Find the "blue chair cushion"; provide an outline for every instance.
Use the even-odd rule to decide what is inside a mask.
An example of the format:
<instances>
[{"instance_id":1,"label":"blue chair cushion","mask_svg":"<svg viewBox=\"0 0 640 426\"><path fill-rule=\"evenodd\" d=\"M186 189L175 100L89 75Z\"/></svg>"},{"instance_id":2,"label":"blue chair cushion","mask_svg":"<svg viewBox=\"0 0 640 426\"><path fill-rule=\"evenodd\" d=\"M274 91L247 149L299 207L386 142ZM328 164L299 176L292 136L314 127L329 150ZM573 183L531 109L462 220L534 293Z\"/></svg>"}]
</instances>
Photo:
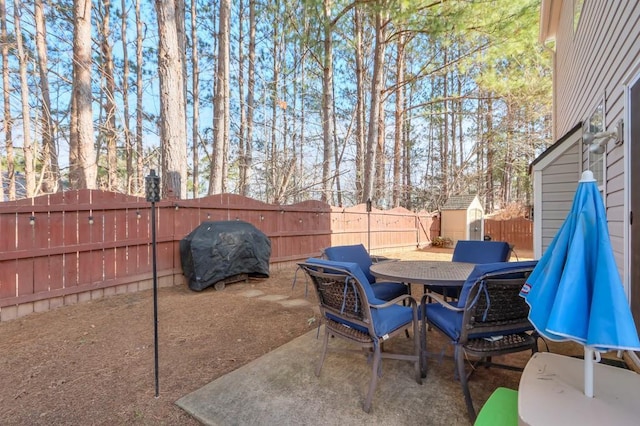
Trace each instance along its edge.
<instances>
[{"instance_id":1,"label":"blue chair cushion","mask_svg":"<svg viewBox=\"0 0 640 426\"><path fill-rule=\"evenodd\" d=\"M508 242L491 241L469 240L459 240L456 244L453 254L452 261L457 262L465 262L479 264L501 262L507 261L509 257L510 249Z\"/></svg>"},{"instance_id":2,"label":"blue chair cushion","mask_svg":"<svg viewBox=\"0 0 640 426\"><path fill-rule=\"evenodd\" d=\"M370 304L383 304L385 301L376 297L374 290L361 269L357 263L337 261L315 258L310 258L305 262L317 265L327 268L334 266L350 272L362 285Z\"/></svg>"},{"instance_id":3,"label":"blue chair cushion","mask_svg":"<svg viewBox=\"0 0 640 426\"><path fill-rule=\"evenodd\" d=\"M371 308L371 312L372 320L376 336L380 338L410 323L413 319L412 308L399 305L393 305L381 309ZM333 314L327 313L327 317L368 334L368 329L357 324L352 323L343 319L336 318Z\"/></svg>"},{"instance_id":4,"label":"blue chair cushion","mask_svg":"<svg viewBox=\"0 0 640 426\"><path fill-rule=\"evenodd\" d=\"M457 307L464 308L470 290L476 281L486 274L499 273L503 273L507 274L520 269L534 268L537 263L537 259L532 261L506 262L500 262L481 264L476 265L463 285L459 297ZM518 277L517 273L514 277ZM505 278L509 277L508 274Z\"/></svg>"},{"instance_id":5,"label":"blue chair cushion","mask_svg":"<svg viewBox=\"0 0 640 426\"><path fill-rule=\"evenodd\" d=\"M391 306L379 309L375 308L371 308L372 321L377 338L381 337L409 323L413 320L413 315L411 307L396 305ZM308 258L307 263L324 267L325 269L329 269L333 266L347 271L353 275L359 281L363 287L369 304L383 304L387 302L376 297L372 287L366 279L358 264L351 262L343 262L314 258ZM327 313L327 316L335 321L342 323L366 333L368 333L367 329L359 325L337 318L333 315Z\"/></svg>"},{"instance_id":6,"label":"blue chair cushion","mask_svg":"<svg viewBox=\"0 0 640 426\"><path fill-rule=\"evenodd\" d=\"M450 310L438 303L431 303L426 306L426 317L428 321L442 331L446 336L450 338L453 343L458 342L460 337L460 331L462 326L463 312L458 312ZM468 335L469 339L493 336L496 333L490 332L485 333L476 333ZM514 329L509 331L509 333L519 333L528 331L533 329L532 325L531 327L524 327L520 329Z\"/></svg>"},{"instance_id":7,"label":"blue chair cushion","mask_svg":"<svg viewBox=\"0 0 640 426\"><path fill-rule=\"evenodd\" d=\"M395 282L374 282L371 286L377 299L388 301L400 296L408 293L408 289L406 284Z\"/></svg>"},{"instance_id":8,"label":"blue chair cushion","mask_svg":"<svg viewBox=\"0 0 640 426\"><path fill-rule=\"evenodd\" d=\"M387 301L408 293L408 288L404 283L390 282L376 282L375 277L371 274L370 269L372 262L370 255L362 244L350 245L328 247L323 251L329 260L343 262L353 262L358 264L368 282L371 284L376 297Z\"/></svg>"},{"instance_id":9,"label":"blue chair cushion","mask_svg":"<svg viewBox=\"0 0 640 426\"><path fill-rule=\"evenodd\" d=\"M426 316L427 320L439 329L454 342L457 342L460 336L460 331L463 317L462 312L456 312L447 309L439 303L431 303L426 305Z\"/></svg>"},{"instance_id":10,"label":"blue chair cushion","mask_svg":"<svg viewBox=\"0 0 640 426\"><path fill-rule=\"evenodd\" d=\"M504 274L505 278L515 278L522 275L517 270L524 269L533 269L538 261L522 261L520 262L501 262L476 265L464 284L459 298L457 302L453 302L452 305L461 308L465 307L468 295L474 284L485 275L497 273ZM447 309L439 303L431 303L426 305L426 316L427 320L439 329L454 342L458 341L460 337L460 330L462 325L463 311L457 312ZM491 333L483 334L481 333L468 336L472 338L488 337ZM513 333L523 332L532 329L532 327L528 327L520 330L512 330Z\"/></svg>"},{"instance_id":11,"label":"blue chair cushion","mask_svg":"<svg viewBox=\"0 0 640 426\"><path fill-rule=\"evenodd\" d=\"M372 262L371 258L365 247L361 244L349 245L328 247L323 251L329 260L344 262L354 262L358 264L366 277L368 282L371 283L375 282L375 277L371 274L370 269Z\"/></svg>"}]
</instances>

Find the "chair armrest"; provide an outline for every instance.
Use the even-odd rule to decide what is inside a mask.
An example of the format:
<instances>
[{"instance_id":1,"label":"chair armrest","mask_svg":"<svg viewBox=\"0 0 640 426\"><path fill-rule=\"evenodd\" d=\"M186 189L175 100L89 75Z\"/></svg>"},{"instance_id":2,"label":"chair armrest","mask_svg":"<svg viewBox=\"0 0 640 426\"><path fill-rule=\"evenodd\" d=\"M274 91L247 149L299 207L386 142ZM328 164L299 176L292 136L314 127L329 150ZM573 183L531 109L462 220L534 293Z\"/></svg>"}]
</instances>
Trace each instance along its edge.
<instances>
[{"instance_id":1,"label":"chair armrest","mask_svg":"<svg viewBox=\"0 0 640 426\"><path fill-rule=\"evenodd\" d=\"M460 308L452 305L443 298L443 296L436 293L428 293L423 295L421 299L421 306L426 305L426 299L429 298L434 300L447 309L456 312L463 312L465 308Z\"/></svg>"},{"instance_id":2,"label":"chair armrest","mask_svg":"<svg viewBox=\"0 0 640 426\"><path fill-rule=\"evenodd\" d=\"M378 263L392 261L398 261L398 259L394 258L389 258L385 256L377 255L370 255L370 256L372 263Z\"/></svg>"},{"instance_id":3,"label":"chair armrest","mask_svg":"<svg viewBox=\"0 0 640 426\"><path fill-rule=\"evenodd\" d=\"M389 307L397 304L405 300L409 300L410 305L413 307L417 307L417 301L410 295L406 294L401 296L400 296L382 304L370 304L368 305L372 308L381 309Z\"/></svg>"}]
</instances>

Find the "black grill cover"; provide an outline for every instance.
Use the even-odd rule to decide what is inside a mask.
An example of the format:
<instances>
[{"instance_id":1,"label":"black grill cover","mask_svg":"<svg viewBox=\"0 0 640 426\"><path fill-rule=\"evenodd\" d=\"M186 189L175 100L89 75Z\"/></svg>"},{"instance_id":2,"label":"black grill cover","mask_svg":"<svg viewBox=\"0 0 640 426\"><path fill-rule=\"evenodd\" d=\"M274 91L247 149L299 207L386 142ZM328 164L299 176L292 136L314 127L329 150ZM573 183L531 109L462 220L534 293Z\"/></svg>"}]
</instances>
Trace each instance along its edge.
<instances>
[{"instance_id":1,"label":"black grill cover","mask_svg":"<svg viewBox=\"0 0 640 426\"><path fill-rule=\"evenodd\" d=\"M222 280L242 274L247 274L251 277L258 277L265 278L269 276L269 262L271 251L270 240L265 234L249 223L241 221L210 221L202 223L188 235L180 241L180 250L183 273L189 280L189 286L192 290L200 291Z\"/></svg>"}]
</instances>

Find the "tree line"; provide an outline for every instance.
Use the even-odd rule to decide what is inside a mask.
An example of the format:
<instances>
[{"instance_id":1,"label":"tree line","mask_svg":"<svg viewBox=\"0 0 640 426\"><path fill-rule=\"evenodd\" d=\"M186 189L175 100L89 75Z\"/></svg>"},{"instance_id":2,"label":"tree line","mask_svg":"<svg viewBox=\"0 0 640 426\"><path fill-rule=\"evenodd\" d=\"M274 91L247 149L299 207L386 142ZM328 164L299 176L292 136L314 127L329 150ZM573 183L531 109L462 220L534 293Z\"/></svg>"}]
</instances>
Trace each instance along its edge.
<instances>
[{"instance_id":1,"label":"tree line","mask_svg":"<svg viewBox=\"0 0 640 426\"><path fill-rule=\"evenodd\" d=\"M230 192L272 203L290 203L316 198L334 205L351 205L371 200L375 206L434 210L453 194L479 194L489 212L513 203L529 203L532 195L527 165L550 143L551 79L550 56L537 41L539 0L246 0L209 2L201 0L112 0L0 1L3 102L0 160L2 199L34 196L66 189L97 188L137 195L144 194L144 178L151 168L159 170L164 197L183 198Z\"/></svg>"}]
</instances>

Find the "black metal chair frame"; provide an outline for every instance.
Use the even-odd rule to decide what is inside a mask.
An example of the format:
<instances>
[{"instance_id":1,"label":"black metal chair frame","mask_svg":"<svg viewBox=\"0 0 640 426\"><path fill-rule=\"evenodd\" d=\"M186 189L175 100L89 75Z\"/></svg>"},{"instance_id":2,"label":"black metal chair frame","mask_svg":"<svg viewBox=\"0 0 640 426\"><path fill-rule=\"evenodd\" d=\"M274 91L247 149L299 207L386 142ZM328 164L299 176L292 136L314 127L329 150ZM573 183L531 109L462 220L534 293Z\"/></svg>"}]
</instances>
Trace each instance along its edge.
<instances>
[{"instance_id":1,"label":"black metal chair frame","mask_svg":"<svg viewBox=\"0 0 640 426\"><path fill-rule=\"evenodd\" d=\"M330 337L339 337L360 346L360 350L346 350L360 353L364 350L368 351L369 356L373 355L372 374L367 395L363 405L363 410L369 414L371 408L373 396L377 383L378 376L382 373L381 363L383 358L411 361L415 366L415 378L417 383L422 384L421 363L421 350L417 302L409 295L404 295L383 304L374 305L370 304L360 281L348 271L335 267L325 267L312 264L299 263L299 266L306 272L313 282L318 297L322 320L325 326L325 330L322 350L315 374L319 377L328 349ZM383 342L404 331L409 324L405 324L382 337L377 337L371 314L371 309L382 309L404 301L408 302L413 312L413 321L414 349L413 354L402 354L383 351ZM344 325L340 320L355 324L367 330L366 332ZM330 313L338 322L326 316Z\"/></svg>"},{"instance_id":2,"label":"black metal chair frame","mask_svg":"<svg viewBox=\"0 0 640 426\"><path fill-rule=\"evenodd\" d=\"M529 350L533 353L537 352L537 333L533 331L513 332L517 330L534 330L528 319L529 307L519 293L527 278L504 278L505 274L494 273L478 279L469 292L464 309L452 305L439 295L431 293L423 296L421 302L422 313L425 323L422 328L422 341L425 346L427 323L446 335L435 323L429 322L424 310L427 299L433 299L448 309L458 312L463 312L463 316L459 339L454 344L455 377L460 381L466 404L469 418L475 422L476 415L468 385L469 378L478 366L494 367L518 371L523 371L521 367L493 362L491 357ZM465 362L468 356L476 358L469 373L465 372ZM423 349L423 363L426 370L426 345ZM523 271L527 277L531 270ZM484 337L496 336L496 340ZM518 271L510 271L507 276ZM472 337L478 335L485 336L478 338Z\"/></svg>"}]
</instances>

